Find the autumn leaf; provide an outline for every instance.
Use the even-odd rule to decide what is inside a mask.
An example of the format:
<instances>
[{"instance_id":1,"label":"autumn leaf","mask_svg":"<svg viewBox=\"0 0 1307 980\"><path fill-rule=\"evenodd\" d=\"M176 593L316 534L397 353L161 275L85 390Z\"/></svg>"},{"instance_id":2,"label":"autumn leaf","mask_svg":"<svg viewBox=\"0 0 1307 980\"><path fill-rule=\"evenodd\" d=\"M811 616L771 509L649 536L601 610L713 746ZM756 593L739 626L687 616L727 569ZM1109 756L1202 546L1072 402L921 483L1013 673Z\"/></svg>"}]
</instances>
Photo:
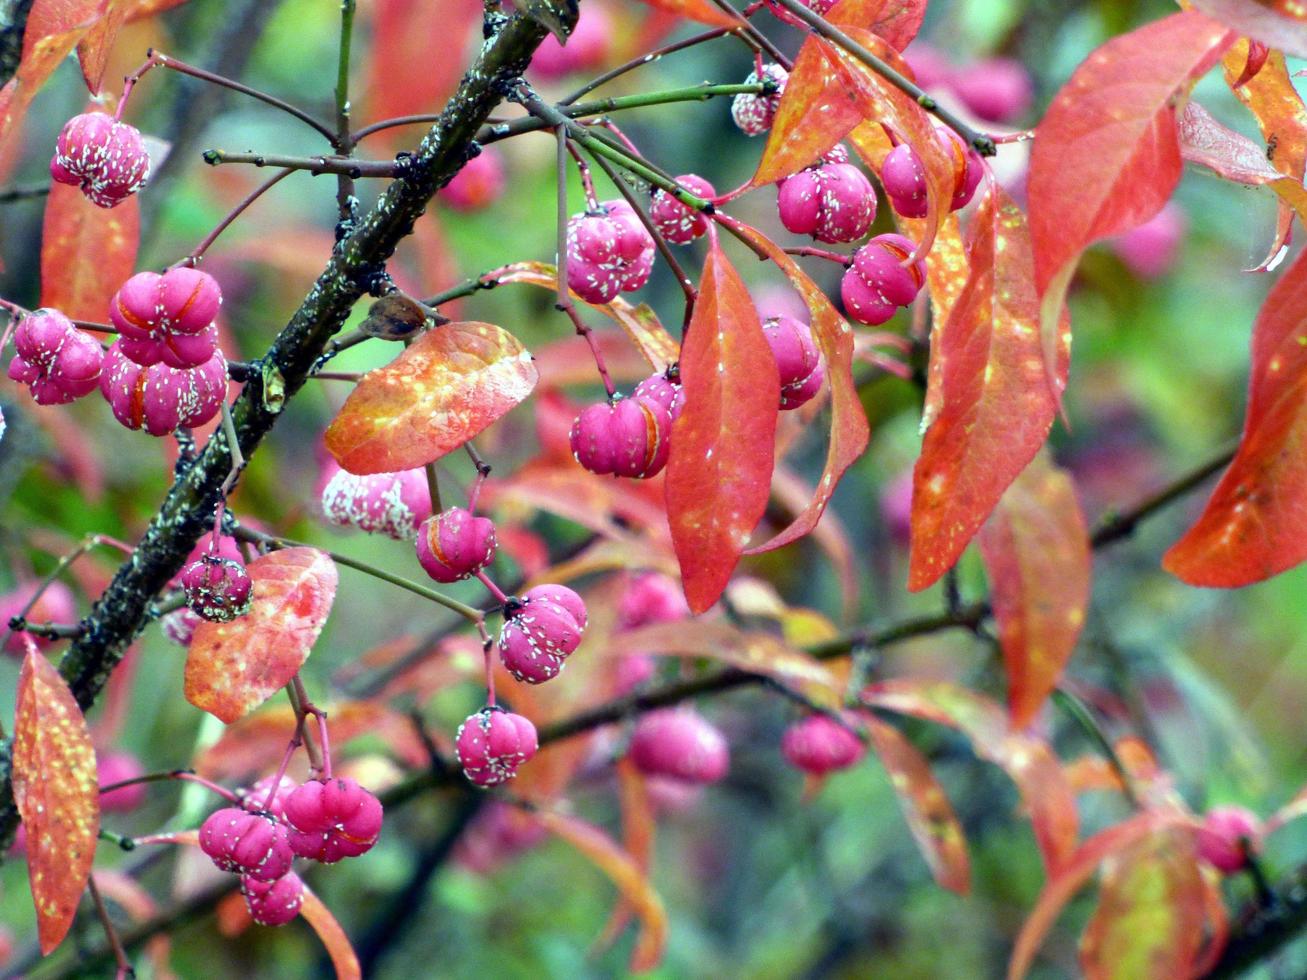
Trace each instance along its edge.
<instances>
[{"instance_id":1,"label":"autumn leaf","mask_svg":"<svg viewBox=\"0 0 1307 980\"><path fill-rule=\"evenodd\" d=\"M1029 724L1057 683L1072 654L1084 622L1090 591L1092 555L1085 523L1070 476L1039 454L1009 488L979 536L980 551L991 585L991 595L1008 682L1009 705L1012 727L1019 730Z\"/></svg>"},{"instance_id":2,"label":"autumn leaf","mask_svg":"<svg viewBox=\"0 0 1307 980\"><path fill-rule=\"evenodd\" d=\"M87 723L72 693L55 667L33 649L23 660L17 688L12 756L12 777L14 800L26 831L29 878L37 920L39 942L42 953L47 955L59 945L71 926L93 865L100 820L100 809L96 759Z\"/></svg>"},{"instance_id":3,"label":"autumn leaf","mask_svg":"<svg viewBox=\"0 0 1307 980\"><path fill-rule=\"evenodd\" d=\"M1235 29L1238 33L1262 42L1270 47L1298 57L1307 57L1307 13L1299 0L1192 0L1192 5L1212 17Z\"/></svg>"},{"instance_id":4,"label":"autumn leaf","mask_svg":"<svg viewBox=\"0 0 1307 980\"><path fill-rule=\"evenodd\" d=\"M937 882L943 887L962 895L968 894L970 886L970 866L963 830L951 805L931 770L928 760L894 727L868 714L860 719L866 724L872 745L888 775L910 829Z\"/></svg>"},{"instance_id":5,"label":"autumn leaf","mask_svg":"<svg viewBox=\"0 0 1307 980\"><path fill-rule=\"evenodd\" d=\"M1175 14L1108 41L1085 59L1058 93L1036 130L1031 157L1028 187L1036 281L1041 301L1040 318L1043 359L1050 386L1057 373L1061 318L1064 300L1080 254L1091 242L1131 230L1157 213L1170 196L1182 173L1175 104L1192 82L1211 68L1235 39L1233 31L1193 11Z\"/></svg>"},{"instance_id":6,"label":"autumn leaf","mask_svg":"<svg viewBox=\"0 0 1307 980\"><path fill-rule=\"evenodd\" d=\"M348 937L335 917L306 883L303 888L302 903L300 913L318 936L329 956L338 980L361 980L362 972L357 956Z\"/></svg>"},{"instance_id":7,"label":"autumn leaf","mask_svg":"<svg viewBox=\"0 0 1307 980\"><path fill-rule=\"evenodd\" d=\"M704 264L699 293L683 346L680 369L686 405L673 427L665 487L668 518L688 602L695 614L707 610L720 596L767 504L774 461L774 441L779 407L779 379L775 361L746 287L715 241Z\"/></svg>"},{"instance_id":8,"label":"autumn leaf","mask_svg":"<svg viewBox=\"0 0 1307 980\"><path fill-rule=\"evenodd\" d=\"M628 755L616 761L615 768L622 825L622 845L638 867L647 877L652 863L656 822L652 804L646 783L646 776L639 771ZM606 950L618 939L635 913L629 902L623 897L614 909L593 948L597 951Z\"/></svg>"},{"instance_id":9,"label":"autumn leaf","mask_svg":"<svg viewBox=\"0 0 1307 980\"><path fill-rule=\"evenodd\" d=\"M738 27L739 21L708 0L641 0L646 4L660 11L713 27Z\"/></svg>"},{"instance_id":10,"label":"autumn leaf","mask_svg":"<svg viewBox=\"0 0 1307 980\"><path fill-rule=\"evenodd\" d=\"M1307 254L1300 254L1271 290L1253 326L1249 397L1242 437L1233 462L1216 487L1198 521L1163 556L1162 567L1190 585L1235 588L1261 581L1297 565L1307 557Z\"/></svg>"},{"instance_id":11,"label":"autumn leaf","mask_svg":"<svg viewBox=\"0 0 1307 980\"><path fill-rule=\"evenodd\" d=\"M185 667L185 697L190 703L231 725L286 685L304 664L328 616L337 589L337 568L324 553L309 547L292 547L258 557L246 567L253 584L253 600L250 612L227 623L201 621L194 631Z\"/></svg>"},{"instance_id":12,"label":"autumn leaf","mask_svg":"<svg viewBox=\"0 0 1307 980\"><path fill-rule=\"evenodd\" d=\"M113 209L103 209L92 203L75 187L52 181L44 212L41 257L41 305L58 309L72 319L106 322L114 293L134 272L140 233L139 203L135 194Z\"/></svg>"},{"instance_id":13,"label":"autumn leaf","mask_svg":"<svg viewBox=\"0 0 1307 980\"><path fill-rule=\"evenodd\" d=\"M488 322L450 323L425 332L389 365L365 374L325 433L326 446L345 470L359 475L419 468L462 446L526 398L534 388L538 376L530 355L511 334Z\"/></svg>"},{"instance_id":14,"label":"autumn leaf","mask_svg":"<svg viewBox=\"0 0 1307 980\"><path fill-rule=\"evenodd\" d=\"M932 348L931 363L938 361L939 413L927 431L913 477L909 589L919 591L934 583L955 563L1007 489L1045 442L1057 410L1045 377L1038 332L1038 299L1035 291L1029 228L1020 209L996 183L992 183L971 223L968 264L971 272ZM1069 356L1069 336L1064 332L1058 360L1060 384L1064 382Z\"/></svg>"},{"instance_id":15,"label":"autumn leaf","mask_svg":"<svg viewBox=\"0 0 1307 980\"><path fill-rule=\"evenodd\" d=\"M927 0L842 0L825 13L827 20L838 26L853 26L871 31L896 51L903 51L917 35L926 14Z\"/></svg>"},{"instance_id":16,"label":"autumn leaf","mask_svg":"<svg viewBox=\"0 0 1307 980\"><path fill-rule=\"evenodd\" d=\"M91 95L99 94L108 60L119 31L135 4L135 0L102 0L98 19L77 45L77 53L84 80Z\"/></svg>"},{"instance_id":17,"label":"autumn leaf","mask_svg":"<svg viewBox=\"0 0 1307 980\"><path fill-rule=\"evenodd\" d=\"M641 928L629 965L632 972L642 972L653 969L661 960L666 942L667 916L661 900L635 860L600 829L579 819L542 809L536 814L540 822L553 833L576 849L611 879L641 922Z\"/></svg>"}]
</instances>

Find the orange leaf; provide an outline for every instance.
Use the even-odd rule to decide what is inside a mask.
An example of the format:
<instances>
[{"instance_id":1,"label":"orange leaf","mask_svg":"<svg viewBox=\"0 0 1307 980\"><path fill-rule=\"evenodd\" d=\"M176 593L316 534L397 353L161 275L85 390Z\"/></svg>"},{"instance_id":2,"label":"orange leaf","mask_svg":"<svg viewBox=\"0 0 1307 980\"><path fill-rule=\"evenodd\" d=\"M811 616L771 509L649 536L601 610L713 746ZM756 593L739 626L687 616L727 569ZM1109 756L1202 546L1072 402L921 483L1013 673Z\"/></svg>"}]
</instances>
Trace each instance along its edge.
<instances>
[{"instance_id":1,"label":"orange leaf","mask_svg":"<svg viewBox=\"0 0 1307 980\"><path fill-rule=\"evenodd\" d=\"M101 0L36 0L31 6L23 33L23 51L17 71L0 92L0 143L5 140L14 124L24 115L32 99L67 55L99 18Z\"/></svg>"},{"instance_id":2,"label":"orange leaf","mask_svg":"<svg viewBox=\"0 0 1307 980\"><path fill-rule=\"evenodd\" d=\"M85 717L61 675L44 657L32 650L24 659L17 688L12 756L12 778L15 803L26 829L29 878L37 919L41 953L48 954L61 943L73 921L93 864L100 820L96 759Z\"/></svg>"},{"instance_id":3,"label":"orange leaf","mask_svg":"<svg viewBox=\"0 0 1307 980\"><path fill-rule=\"evenodd\" d=\"M837 26L851 26L869 30L898 52L902 52L917 35L926 14L927 0L841 0L825 14L826 19Z\"/></svg>"},{"instance_id":4,"label":"orange leaf","mask_svg":"<svg viewBox=\"0 0 1307 980\"><path fill-rule=\"evenodd\" d=\"M231 725L288 683L305 662L328 616L337 589L337 568L324 553L309 547L292 547L258 557L246 567L253 583L253 602L249 613L226 623L202 621L194 632L185 667L185 696L190 703Z\"/></svg>"},{"instance_id":5,"label":"orange leaf","mask_svg":"<svg viewBox=\"0 0 1307 980\"><path fill-rule=\"evenodd\" d=\"M89 91L93 95L99 94L109 56L120 29L134 4L134 0L101 0L99 18L78 44L77 53L83 76Z\"/></svg>"},{"instance_id":6,"label":"orange leaf","mask_svg":"<svg viewBox=\"0 0 1307 980\"><path fill-rule=\"evenodd\" d=\"M1045 371L1051 385L1057 375L1063 303L1081 251L1094 241L1131 230L1157 213L1171 194L1182 172L1174 102L1193 82L1215 64L1237 35L1199 13L1181 12L1112 39L1086 58L1059 92L1037 129L1030 161L1029 203L1037 285L1041 300L1041 338Z\"/></svg>"},{"instance_id":7,"label":"orange leaf","mask_svg":"<svg viewBox=\"0 0 1307 980\"><path fill-rule=\"evenodd\" d=\"M641 0L646 4L659 10L713 27L732 27L739 25L739 20L729 15L708 0Z\"/></svg>"},{"instance_id":8,"label":"orange leaf","mask_svg":"<svg viewBox=\"0 0 1307 980\"><path fill-rule=\"evenodd\" d=\"M1307 253L1299 255L1270 292L1253 327L1249 402L1238 452L1211 496L1201 517L1163 557L1162 567L1190 585L1233 588L1264 580L1307 560L1307 398Z\"/></svg>"},{"instance_id":9,"label":"orange leaf","mask_svg":"<svg viewBox=\"0 0 1307 980\"><path fill-rule=\"evenodd\" d=\"M361 980L362 974L357 956L348 937L333 914L309 887L305 885L300 913L318 935L331 960L338 980Z\"/></svg>"},{"instance_id":10,"label":"orange leaf","mask_svg":"<svg viewBox=\"0 0 1307 980\"><path fill-rule=\"evenodd\" d=\"M1193 6L1236 29L1238 33L1260 41L1272 48L1279 49L1298 57L1307 57L1307 14L1298 0L1192 0Z\"/></svg>"},{"instance_id":11,"label":"orange leaf","mask_svg":"<svg viewBox=\"0 0 1307 980\"><path fill-rule=\"evenodd\" d=\"M891 680L869 686L862 694L864 704L922 718L959 729L969 740L977 755L1003 768L1016 784L1028 813L1044 863L1050 874L1058 872L1074 851L1078 834L1078 819L1074 794L1058 759L1046 742L1029 734L1009 731L1007 720L999 706L981 696L952 683L905 680Z\"/></svg>"},{"instance_id":12,"label":"orange leaf","mask_svg":"<svg viewBox=\"0 0 1307 980\"><path fill-rule=\"evenodd\" d=\"M1057 409L1045 378L1038 333L1038 301L1034 286L1029 232L1023 212L996 183L992 183L973 219L969 252L970 276L931 348L931 362L939 361L938 390L941 408L926 434L913 478L909 588L915 591L928 587L953 566L1013 480L1038 452L1050 430ZM1069 336L1065 332L1059 354L1060 378L1064 379L1069 357Z\"/></svg>"},{"instance_id":13,"label":"orange leaf","mask_svg":"<svg viewBox=\"0 0 1307 980\"><path fill-rule=\"evenodd\" d=\"M641 921L641 928L629 965L632 972L643 972L654 968L661 960L666 942L667 916L661 900L635 860L600 829L576 818L542 809L537 815L542 825L575 848L612 880Z\"/></svg>"},{"instance_id":14,"label":"orange leaf","mask_svg":"<svg viewBox=\"0 0 1307 980\"><path fill-rule=\"evenodd\" d=\"M686 405L673 427L665 487L668 517L688 603L696 614L706 610L719 598L767 504L774 461L774 444L779 402L779 379L775 361L746 287L715 241L706 259L699 292L683 346L680 368Z\"/></svg>"},{"instance_id":15,"label":"orange leaf","mask_svg":"<svg viewBox=\"0 0 1307 980\"><path fill-rule=\"evenodd\" d=\"M852 374L854 339L849 323L834 307L824 293L791 256L755 229L741 223L731 221L747 238L765 251L791 282L810 310L812 334L822 352L832 403L831 438L823 474L809 503L787 528L765 543L748 549L747 554L757 554L784 546L807 535L819 522L839 480L867 448L869 428Z\"/></svg>"},{"instance_id":16,"label":"orange leaf","mask_svg":"<svg viewBox=\"0 0 1307 980\"><path fill-rule=\"evenodd\" d=\"M41 259L41 305L58 309L70 318L100 322L107 321L113 295L135 269L140 230L139 203L135 194L114 208L106 210L92 203L75 187L52 181L44 213Z\"/></svg>"},{"instance_id":17,"label":"orange leaf","mask_svg":"<svg viewBox=\"0 0 1307 980\"><path fill-rule=\"evenodd\" d=\"M624 756L615 764L623 833L623 846L641 871L648 875L652 860L656 823L644 776L635 766L629 756ZM634 913L630 905L623 897L613 910L604 929L595 943L595 950L606 950L621 934Z\"/></svg>"},{"instance_id":18,"label":"orange leaf","mask_svg":"<svg viewBox=\"0 0 1307 980\"><path fill-rule=\"evenodd\" d=\"M390 364L363 376L324 435L327 447L343 468L355 474L390 472L420 467L463 445L528 397L538 378L530 355L512 335L489 323L467 322L447 324L425 332Z\"/></svg>"},{"instance_id":19,"label":"orange leaf","mask_svg":"<svg viewBox=\"0 0 1307 980\"><path fill-rule=\"evenodd\" d=\"M888 774L910 829L937 882L943 887L962 895L968 894L970 885L970 866L963 830L952 807L930 768L928 760L894 727L868 714L862 718L870 735L873 746Z\"/></svg>"},{"instance_id":20,"label":"orange leaf","mask_svg":"<svg viewBox=\"0 0 1307 980\"><path fill-rule=\"evenodd\" d=\"M1012 728L1020 729L1029 724L1057 683L1073 651L1083 625L1090 592L1092 556L1085 522L1069 475L1051 464L1043 453L1035 459L1008 489L979 538L981 554L991 583L991 594L1009 686L1009 704Z\"/></svg>"}]
</instances>

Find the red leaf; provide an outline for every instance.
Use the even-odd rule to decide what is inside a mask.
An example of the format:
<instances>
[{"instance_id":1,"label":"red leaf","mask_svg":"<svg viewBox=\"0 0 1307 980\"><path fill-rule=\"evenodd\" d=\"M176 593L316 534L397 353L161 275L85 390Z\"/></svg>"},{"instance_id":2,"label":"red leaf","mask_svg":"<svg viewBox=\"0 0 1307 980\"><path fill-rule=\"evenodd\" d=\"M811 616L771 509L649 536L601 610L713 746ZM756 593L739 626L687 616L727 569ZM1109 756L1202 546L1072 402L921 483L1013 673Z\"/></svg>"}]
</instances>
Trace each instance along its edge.
<instances>
[{"instance_id":1,"label":"red leaf","mask_svg":"<svg viewBox=\"0 0 1307 980\"><path fill-rule=\"evenodd\" d=\"M93 95L99 94L109 56L120 29L134 4L134 0L101 0L99 18L78 44L77 52L83 76L89 91Z\"/></svg>"},{"instance_id":2,"label":"red leaf","mask_svg":"<svg viewBox=\"0 0 1307 980\"><path fill-rule=\"evenodd\" d=\"M917 35L926 14L927 0L841 0L825 14L827 20L838 26L851 26L869 30L897 51L903 51Z\"/></svg>"},{"instance_id":3,"label":"red leaf","mask_svg":"<svg viewBox=\"0 0 1307 980\"><path fill-rule=\"evenodd\" d=\"M326 446L344 469L357 474L399 471L422 466L463 445L528 397L538 377L530 355L512 335L489 323L467 322L447 324L425 332L390 364L363 376L325 433Z\"/></svg>"},{"instance_id":4,"label":"red leaf","mask_svg":"<svg viewBox=\"0 0 1307 980\"><path fill-rule=\"evenodd\" d=\"M1021 210L997 184L991 184L970 226L969 277L932 347L932 362L940 362L937 385L941 408L926 434L913 479L909 589L925 589L952 567L1006 490L1044 444L1057 410L1045 378L1038 332L1038 299L1035 291L1029 231ZM1064 333L1059 355L1060 378L1064 379L1069 355L1069 337Z\"/></svg>"},{"instance_id":5,"label":"red leaf","mask_svg":"<svg viewBox=\"0 0 1307 980\"><path fill-rule=\"evenodd\" d=\"M12 763L13 797L26 830L29 877L37 919L41 953L48 954L60 944L72 924L93 864L100 819L99 795L95 754L84 715L60 674L44 657L34 651L25 656L19 679L16 700Z\"/></svg>"},{"instance_id":6,"label":"red leaf","mask_svg":"<svg viewBox=\"0 0 1307 980\"><path fill-rule=\"evenodd\" d=\"M894 727L867 714L862 719L866 724L875 750L888 774L910 829L937 882L943 887L962 895L968 894L970 885L970 868L964 833L952 807L930 768L928 760Z\"/></svg>"},{"instance_id":7,"label":"red leaf","mask_svg":"<svg viewBox=\"0 0 1307 980\"><path fill-rule=\"evenodd\" d=\"M1224 179L1247 185L1262 186L1284 177L1268 160L1265 149L1242 134L1229 129L1219 122L1198 101L1191 101L1186 104L1179 121L1179 132L1182 158L1187 162L1203 166Z\"/></svg>"},{"instance_id":8,"label":"red leaf","mask_svg":"<svg viewBox=\"0 0 1307 980\"><path fill-rule=\"evenodd\" d=\"M31 100L62 61L99 18L101 0L35 0L31 7L23 34L23 51L17 71L0 92L0 143L5 139L14 123L24 115Z\"/></svg>"},{"instance_id":9,"label":"red leaf","mask_svg":"<svg viewBox=\"0 0 1307 980\"><path fill-rule=\"evenodd\" d=\"M774 443L779 401L779 381L776 365L747 289L715 241L706 259L697 300L683 346L680 368L686 404L673 429L665 487L668 517L687 599L695 614L706 610L719 598L767 504L774 461Z\"/></svg>"},{"instance_id":10,"label":"red leaf","mask_svg":"<svg viewBox=\"0 0 1307 980\"><path fill-rule=\"evenodd\" d=\"M1201 517L1163 557L1163 568L1192 585L1232 588L1259 582L1307 560L1307 344L1302 340L1307 326L1307 252L1299 255L1268 295L1253 327L1249 401L1241 441L1233 462L1213 492Z\"/></svg>"},{"instance_id":11,"label":"red leaf","mask_svg":"<svg viewBox=\"0 0 1307 980\"><path fill-rule=\"evenodd\" d=\"M1128 231L1155 215L1170 196L1182 172L1174 104L1191 83L1208 70L1235 40L1235 34L1199 13L1184 11L1112 39L1089 56L1061 89L1035 132L1028 185L1036 280L1041 300L1041 336L1046 374L1051 382L1056 373L1060 318L1065 296L1080 253L1095 240Z\"/></svg>"},{"instance_id":12,"label":"red leaf","mask_svg":"<svg viewBox=\"0 0 1307 980\"><path fill-rule=\"evenodd\" d=\"M646 4L659 10L713 27L732 27L739 25L739 20L727 14L708 0L641 0Z\"/></svg>"},{"instance_id":13,"label":"red leaf","mask_svg":"<svg viewBox=\"0 0 1307 980\"><path fill-rule=\"evenodd\" d=\"M776 549L804 537L817 526L842 476L867 448L869 428L852 374L854 339L849 323L834 307L824 293L791 256L757 230L738 222L729 222L765 252L790 280L810 311L812 333L821 350L831 394L831 437L823 474L809 503L790 525L770 540L747 550L746 554L756 554Z\"/></svg>"},{"instance_id":14,"label":"red leaf","mask_svg":"<svg viewBox=\"0 0 1307 980\"><path fill-rule=\"evenodd\" d=\"M952 683L897 680L874 684L864 690L862 700L865 704L925 719L959 729L966 735L977 755L1003 768L1016 784L1029 815L1046 868L1053 874L1064 865L1075 849L1079 829L1074 793L1058 760L1046 742L1027 733L1011 732L1001 708L987 699Z\"/></svg>"},{"instance_id":15,"label":"red leaf","mask_svg":"<svg viewBox=\"0 0 1307 980\"><path fill-rule=\"evenodd\" d=\"M317 934L332 961L338 980L362 980L361 967L348 937L332 913L306 884L303 890L301 914Z\"/></svg>"},{"instance_id":16,"label":"red leaf","mask_svg":"<svg viewBox=\"0 0 1307 980\"><path fill-rule=\"evenodd\" d=\"M622 824L623 846L640 870L648 876L652 860L656 822L644 775L636 768L630 756L618 760L615 767ZM634 914L630 905L624 897L613 910L604 929L595 943L594 949L600 951L608 949L623 932Z\"/></svg>"},{"instance_id":17,"label":"red leaf","mask_svg":"<svg viewBox=\"0 0 1307 980\"><path fill-rule=\"evenodd\" d=\"M1011 724L1017 730L1029 724L1056 684L1072 654L1084 622L1090 591L1092 556L1085 523L1070 476L1038 455L1007 491L977 540L991 585L991 594L1008 681Z\"/></svg>"},{"instance_id":18,"label":"red leaf","mask_svg":"<svg viewBox=\"0 0 1307 980\"><path fill-rule=\"evenodd\" d=\"M635 860L600 829L578 819L542 809L536 816L546 828L575 848L614 882L625 901L629 903L641 921L641 929L629 965L632 972L643 972L654 968L661 960L666 943L667 917L661 900Z\"/></svg>"},{"instance_id":19,"label":"red leaf","mask_svg":"<svg viewBox=\"0 0 1307 980\"><path fill-rule=\"evenodd\" d=\"M140 226L138 198L134 195L113 209L100 208L89 201L78 188L52 181L44 213L41 259L41 305L58 309L71 318L101 322L107 321L113 294L134 271L139 241Z\"/></svg>"},{"instance_id":20,"label":"red leaf","mask_svg":"<svg viewBox=\"0 0 1307 980\"><path fill-rule=\"evenodd\" d=\"M1307 57L1307 14L1298 0L1191 0L1194 7L1236 29L1238 33L1262 42L1269 47L1281 50L1297 57Z\"/></svg>"},{"instance_id":21,"label":"red leaf","mask_svg":"<svg viewBox=\"0 0 1307 980\"><path fill-rule=\"evenodd\" d=\"M288 683L305 662L328 616L337 589L337 568L324 553L309 547L292 547L258 557L246 566L253 584L253 603L249 613L226 623L200 622L193 635L185 667L185 696L190 703L231 725Z\"/></svg>"}]
</instances>

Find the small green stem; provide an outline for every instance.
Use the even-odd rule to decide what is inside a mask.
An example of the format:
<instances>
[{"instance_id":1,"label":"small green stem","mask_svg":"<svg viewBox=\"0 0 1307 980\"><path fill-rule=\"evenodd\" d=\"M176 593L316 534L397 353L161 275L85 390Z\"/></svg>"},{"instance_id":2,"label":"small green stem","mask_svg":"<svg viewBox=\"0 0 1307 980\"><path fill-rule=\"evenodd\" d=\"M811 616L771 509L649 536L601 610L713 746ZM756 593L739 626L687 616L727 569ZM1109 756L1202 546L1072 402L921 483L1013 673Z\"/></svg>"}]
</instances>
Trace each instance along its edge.
<instances>
[{"instance_id":1,"label":"small green stem","mask_svg":"<svg viewBox=\"0 0 1307 980\"><path fill-rule=\"evenodd\" d=\"M1073 694L1062 688L1055 688L1050 698L1066 714L1072 718L1098 748L1115 772L1122 784L1124 794L1133 808L1140 809L1142 805L1134 786L1133 778L1125 766L1111 741L1098 723L1087 705Z\"/></svg>"}]
</instances>

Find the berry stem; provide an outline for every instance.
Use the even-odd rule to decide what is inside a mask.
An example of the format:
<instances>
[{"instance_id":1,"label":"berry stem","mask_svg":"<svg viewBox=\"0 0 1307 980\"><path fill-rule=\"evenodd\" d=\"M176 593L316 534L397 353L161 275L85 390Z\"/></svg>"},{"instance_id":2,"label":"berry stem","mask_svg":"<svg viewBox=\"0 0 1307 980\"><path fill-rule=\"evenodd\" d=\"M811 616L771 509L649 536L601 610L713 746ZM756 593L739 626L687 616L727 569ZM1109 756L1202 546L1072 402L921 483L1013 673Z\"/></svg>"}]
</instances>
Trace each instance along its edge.
<instances>
[{"instance_id":1,"label":"berry stem","mask_svg":"<svg viewBox=\"0 0 1307 980\"><path fill-rule=\"evenodd\" d=\"M507 604L509 597L492 581L484 570L480 570L475 573L475 576L491 594L494 599L502 606ZM479 617L477 622L484 622L483 617Z\"/></svg>"},{"instance_id":2,"label":"berry stem","mask_svg":"<svg viewBox=\"0 0 1307 980\"><path fill-rule=\"evenodd\" d=\"M812 257L819 258L834 262L846 267L852 265L852 257L829 250L806 246L785 248L782 250L787 254L803 257Z\"/></svg>"},{"instance_id":3,"label":"berry stem","mask_svg":"<svg viewBox=\"0 0 1307 980\"><path fill-rule=\"evenodd\" d=\"M276 167L299 171L307 171L316 176L327 174L345 175L355 179L366 178L394 178L402 175L403 167L394 161L357 159L349 157L317 156L303 157L291 155L269 154L250 152L232 152L216 149L204 150L203 158L206 163L214 167L226 164L246 164L258 167Z\"/></svg>"},{"instance_id":4,"label":"berry stem","mask_svg":"<svg viewBox=\"0 0 1307 980\"><path fill-rule=\"evenodd\" d=\"M91 321L79 320L70 321L77 327L82 330L97 333L115 335L119 332L115 328L109 325Z\"/></svg>"},{"instance_id":5,"label":"berry stem","mask_svg":"<svg viewBox=\"0 0 1307 980\"><path fill-rule=\"evenodd\" d=\"M329 743L329 736L326 723L327 713L316 707L309 697L298 672L287 686L287 692L298 720L296 732L296 738L305 745L311 766L327 781L331 778L332 772ZM317 720L319 741L317 747L308 736L305 722L310 715ZM279 781L283 771L274 782L274 790Z\"/></svg>"},{"instance_id":6,"label":"berry stem","mask_svg":"<svg viewBox=\"0 0 1307 980\"><path fill-rule=\"evenodd\" d=\"M351 106L349 98L349 69L356 0L340 0L341 24L335 94L336 130L333 146L338 154L349 156L353 151L353 140L350 127L351 117ZM349 221L353 218L357 204L352 174L342 174L338 176L337 191L338 214L341 221Z\"/></svg>"},{"instance_id":7,"label":"berry stem","mask_svg":"<svg viewBox=\"0 0 1307 980\"><path fill-rule=\"evenodd\" d=\"M559 106L569 106L585 95L610 81L638 68L658 61L666 55L690 48L729 34L739 36L742 28L721 27L712 29L660 48L628 61L596 77L560 101Z\"/></svg>"},{"instance_id":8,"label":"berry stem","mask_svg":"<svg viewBox=\"0 0 1307 980\"><path fill-rule=\"evenodd\" d=\"M216 240L249 206L283 179L294 172L294 168L284 168L268 180L256 187L222 219L216 227L186 256L171 267L196 267L208 249Z\"/></svg>"},{"instance_id":9,"label":"berry stem","mask_svg":"<svg viewBox=\"0 0 1307 980\"><path fill-rule=\"evenodd\" d=\"M87 876L87 888L102 928L114 957L117 969L116 978L135 978L135 973L116 928L113 923L108 910L96 882L94 872Z\"/></svg>"},{"instance_id":10,"label":"berry stem","mask_svg":"<svg viewBox=\"0 0 1307 980\"><path fill-rule=\"evenodd\" d=\"M494 644L483 620L477 624L477 630L482 642L486 689L486 705L492 708L496 706L496 693L492 651Z\"/></svg>"},{"instance_id":11,"label":"berry stem","mask_svg":"<svg viewBox=\"0 0 1307 980\"><path fill-rule=\"evenodd\" d=\"M739 36L757 50L765 53L788 71L792 68L792 61L785 55L754 25L737 9L727 0L712 0L713 4L729 16L735 18L739 23Z\"/></svg>"},{"instance_id":12,"label":"berry stem","mask_svg":"<svg viewBox=\"0 0 1307 980\"><path fill-rule=\"evenodd\" d=\"M483 483L492 471L491 465L480 455L470 439L464 447L476 470L476 474L468 495L468 511L475 514L478 500Z\"/></svg>"},{"instance_id":13,"label":"berry stem","mask_svg":"<svg viewBox=\"0 0 1307 980\"><path fill-rule=\"evenodd\" d=\"M588 210L594 211L598 209L598 203L589 166L571 141L561 137L569 153L572 157L579 173Z\"/></svg>"},{"instance_id":14,"label":"berry stem","mask_svg":"<svg viewBox=\"0 0 1307 980\"><path fill-rule=\"evenodd\" d=\"M193 774L193 770L164 770L130 778L99 786L100 795L122 788L138 784L176 780L181 778L182 773Z\"/></svg>"},{"instance_id":15,"label":"berry stem","mask_svg":"<svg viewBox=\"0 0 1307 980\"><path fill-rule=\"evenodd\" d=\"M207 789L232 803L239 804L241 798L231 791L189 770L177 770L170 774L170 778L195 783Z\"/></svg>"}]
</instances>

